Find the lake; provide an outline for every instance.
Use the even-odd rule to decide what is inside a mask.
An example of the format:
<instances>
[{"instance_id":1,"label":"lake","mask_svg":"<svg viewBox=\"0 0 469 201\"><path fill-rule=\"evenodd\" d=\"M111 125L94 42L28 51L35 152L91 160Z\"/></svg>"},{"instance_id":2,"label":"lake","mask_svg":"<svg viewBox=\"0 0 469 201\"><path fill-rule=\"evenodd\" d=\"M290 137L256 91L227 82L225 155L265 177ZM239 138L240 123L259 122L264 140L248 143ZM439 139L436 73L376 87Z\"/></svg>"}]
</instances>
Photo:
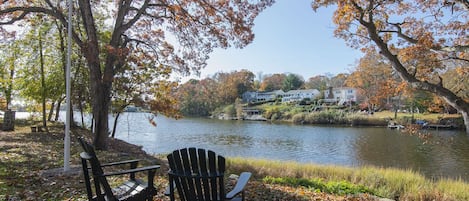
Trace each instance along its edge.
<instances>
[{"instance_id":1,"label":"lake","mask_svg":"<svg viewBox=\"0 0 469 201\"><path fill-rule=\"evenodd\" d=\"M428 141L424 141L415 136L404 134L399 131L386 128L362 127L337 127L310 125L277 124L267 122L218 120L203 118L187 118L176 120L160 116L155 119L157 126L152 126L147 119L150 115L145 113L122 113L116 132L116 137L125 141L142 146L146 152L157 154L168 153L173 150L185 147L198 147L210 149L225 156L232 157L236 156L243 157L330 165L351 166L351 167L369 165L380 167L392 167L404 169L410 169L420 172L429 178L460 178L469 182L469 136L460 131L428 130L433 135Z\"/></svg>"}]
</instances>

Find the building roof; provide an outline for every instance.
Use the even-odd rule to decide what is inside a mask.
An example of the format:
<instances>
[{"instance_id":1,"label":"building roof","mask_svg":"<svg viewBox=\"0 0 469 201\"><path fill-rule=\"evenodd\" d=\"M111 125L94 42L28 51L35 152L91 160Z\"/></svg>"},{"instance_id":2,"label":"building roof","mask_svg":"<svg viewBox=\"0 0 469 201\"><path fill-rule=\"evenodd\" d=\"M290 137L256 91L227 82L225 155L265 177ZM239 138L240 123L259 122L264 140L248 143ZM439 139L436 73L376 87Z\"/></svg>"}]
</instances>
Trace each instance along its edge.
<instances>
[{"instance_id":1,"label":"building roof","mask_svg":"<svg viewBox=\"0 0 469 201\"><path fill-rule=\"evenodd\" d=\"M291 90L285 93L286 94L292 94L307 93L311 93L315 94L316 93L320 93L319 90L315 89L308 89L304 90Z\"/></svg>"}]
</instances>

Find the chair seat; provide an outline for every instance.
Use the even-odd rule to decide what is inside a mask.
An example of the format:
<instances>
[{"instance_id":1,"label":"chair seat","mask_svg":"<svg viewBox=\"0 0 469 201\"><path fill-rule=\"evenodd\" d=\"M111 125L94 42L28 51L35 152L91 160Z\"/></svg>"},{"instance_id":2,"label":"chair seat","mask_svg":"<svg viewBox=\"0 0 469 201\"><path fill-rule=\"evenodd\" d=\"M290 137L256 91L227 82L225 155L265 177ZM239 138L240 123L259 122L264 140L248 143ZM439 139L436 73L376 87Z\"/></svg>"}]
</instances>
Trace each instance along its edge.
<instances>
[{"instance_id":1,"label":"chair seat","mask_svg":"<svg viewBox=\"0 0 469 201\"><path fill-rule=\"evenodd\" d=\"M135 180L129 180L119 186L112 189L113 194L119 199L117 200L127 200L129 199L134 200L139 198L135 196L143 195L142 200L146 198L144 196L152 191L156 191L154 193L157 191L153 188L148 188L148 184L147 183L142 181L142 180L137 179Z\"/></svg>"}]
</instances>

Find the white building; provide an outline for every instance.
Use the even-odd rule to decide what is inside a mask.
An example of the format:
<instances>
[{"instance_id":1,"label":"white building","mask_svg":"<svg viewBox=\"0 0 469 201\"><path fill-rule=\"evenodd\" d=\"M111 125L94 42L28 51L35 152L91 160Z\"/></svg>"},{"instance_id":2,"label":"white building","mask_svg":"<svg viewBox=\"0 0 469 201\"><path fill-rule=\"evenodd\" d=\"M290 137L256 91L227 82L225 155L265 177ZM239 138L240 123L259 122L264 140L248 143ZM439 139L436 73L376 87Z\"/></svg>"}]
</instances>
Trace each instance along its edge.
<instances>
[{"instance_id":1,"label":"white building","mask_svg":"<svg viewBox=\"0 0 469 201\"><path fill-rule=\"evenodd\" d=\"M340 104L342 104L346 102L356 102L357 100L357 89L350 87L339 87L337 88L328 88L330 89L324 91L324 94L325 100L332 100L336 101Z\"/></svg>"},{"instance_id":2,"label":"white building","mask_svg":"<svg viewBox=\"0 0 469 201\"><path fill-rule=\"evenodd\" d=\"M281 98L284 94L285 93L281 90L274 90L276 91L266 92L257 92L259 91L245 92L242 96L242 98L244 102L251 102L266 101L270 101L274 100L278 97L280 96Z\"/></svg>"},{"instance_id":3,"label":"white building","mask_svg":"<svg viewBox=\"0 0 469 201\"><path fill-rule=\"evenodd\" d=\"M311 100L312 100L320 96L320 92L316 89L309 89L305 90L291 90L283 94L282 102L295 102L300 101L304 99L308 98Z\"/></svg>"}]
</instances>

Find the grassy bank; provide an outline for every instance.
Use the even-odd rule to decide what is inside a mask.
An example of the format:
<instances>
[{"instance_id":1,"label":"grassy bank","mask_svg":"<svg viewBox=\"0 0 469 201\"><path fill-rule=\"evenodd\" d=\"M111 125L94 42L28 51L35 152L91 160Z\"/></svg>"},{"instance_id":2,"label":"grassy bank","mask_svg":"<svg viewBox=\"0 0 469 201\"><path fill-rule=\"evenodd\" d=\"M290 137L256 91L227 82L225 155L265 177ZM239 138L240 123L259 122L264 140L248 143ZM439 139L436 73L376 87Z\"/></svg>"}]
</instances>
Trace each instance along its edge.
<instances>
[{"instance_id":1,"label":"grassy bank","mask_svg":"<svg viewBox=\"0 0 469 201\"><path fill-rule=\"evenodd\" d=\"M309 106L302 106L282 104L264 104L256 107L263 111L263 117L271 121L278 121L291 122L297 124L318 124L356 126L387 126L389 120L402 125L406 125L415 123L415 120L423 120L429 123L436 124L449 124L459 128L464 128L464 123L461 114L444 114L422 113L404 113L400 112L396 114L391 111L384 111L376 112L371 115L365 112L352 112L347 108L332 107L319 111L315 111Z\"/></svg>"},{"instance_id":2,"label":"grassy bank","mask_svg":"<svg viewBox=\"0 0 469 201\"><path fill-rule=\"evenodd\" d=\"M330 191L328 185L336 185L339 189L341 184L349 191L353 193L358 193L367 192L376 196L400 200L469 200L469 184L463 181L459 181L444 179L437 181L432 181L417 173L409 170L401 170L389 168L364 167L356 168L351 168L335 166L326 166L307 164L301 164L293 162L285 162L262 160L239 158L233 158L229 160L229 168L236 171L247 170L253 172L258 179L263 179L267 182L280 183L284 185L313 187L312 191ZM272 178L284 178L282 179L270 179Z\"/></svg>"},{"instance_id":3,"label":"grassy bank","mask_svg":"<svg viewBox=\"0 0 469 201\"><path fill-rule=\"evenodd\" d=\"M243 171L249 171L253 173L253 177L250 181L247 188L247 200L255 201L274 200L297 200L301 201L320 200L376 200L376 196L402 200L469 200L469 184L459 181L444 180L436 181L431 181L416 173L409 171L368 167L358 168L351 168L331 166L307 165L290 162L282 162L237 158L232 158L228 160L229 173L238 174ZM79 153L81 149L75 138L81 135L89 139L91 135L87 130L79 129L72 129L71 157L73 170L77 170L74 174L66 175L56 173L63 165L63 125L52 125L49 133L43 132L31 133L29 126L16 126L16 132L0 132L0 200L86 200L85 188L80 170ZM167 185L167 166L163 155L151 156L142 151L140 147L126 143L120 140L110 139L108 151L98 151L99 158L104 162L137 158L145 159L147 164L161 164L162 168L157 174L155 181L156 186L161 192L154 200L169 200L162 193ZM111 183L119 182L119 178L111 178Z\"/></svg>"}]
</instances>

